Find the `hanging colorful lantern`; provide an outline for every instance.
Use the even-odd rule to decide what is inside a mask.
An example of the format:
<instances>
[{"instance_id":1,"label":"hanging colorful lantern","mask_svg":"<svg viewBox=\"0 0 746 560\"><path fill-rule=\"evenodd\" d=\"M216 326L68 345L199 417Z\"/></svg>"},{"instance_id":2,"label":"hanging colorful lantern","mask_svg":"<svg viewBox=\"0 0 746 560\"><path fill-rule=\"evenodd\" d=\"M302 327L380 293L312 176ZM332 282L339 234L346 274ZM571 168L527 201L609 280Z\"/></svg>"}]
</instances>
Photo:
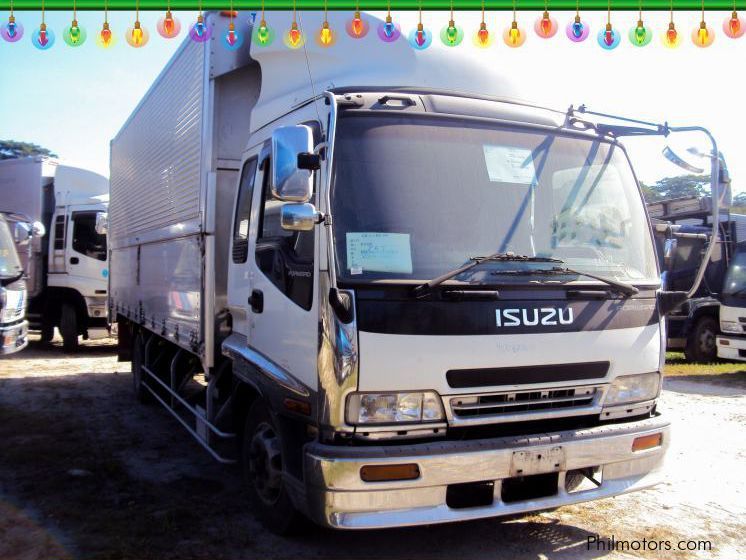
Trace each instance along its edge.
<instances>
[{"instance_id":1,"label":"hanging colorful lantern","mask_svg":"<svg viewBox=\"0 0 746 560\"><path fill-rule=\"evenodd\" d=\"M113 46L115 42L115 37L113 33L110 28L108 21L105 21L100 32L96 35L96 42L98 46L102 48L107 49Z\"/></svg>"},{"instance_id":2,"label":"hanging colorful lantern","mask_svg":"<svg viewBox=\"0 0 746 560\"><path fill-rule=\"evenodd\" d=\"M513 5L513 19L510 27L506 28L503 34L503 39L506 45L512 48L517 48L524 44L526 39L526 35L523 29L519 28L516 17L516 5L514 0Z\"/></svg>"},{"instance_id":3,"label":"hanging colorful lantern","mask_svg":"<svg viewBox=\"0 0 746 560\"><path fill-rule=\"evenodd\" d=\"M670 21L667 29L662 38L664 46L668 48L675 48L679 46L680 42L680 36L677 30L673 21Z\"/></svg>"},{"instance_id":4,"label":"hanging colorful lantern","mask_svg":"<svg viewBox=\"0 0 746 560\"><path fill-rule=\"evenodd\" d=\"M195 42L202 43L206 42L210 37L210 30L205 21L200 8L200 11L196 21L191 27L189 33L190 38Z\"/></svg>"},{"instance_id":5,"label":"hanging colorful lantern","mask_svg":"<svg viewBox=\"0 0 746 560\"><path fill-rule=\"evenodd\" d=\"M348 35L353 38L356 39L362 38L366 36L369 30L369 25L367 21L361 17L361 14L359 10L359 5L357 5L352 19L348 21L345 27Z\"/></svg>"},{"instance_id":6,"label":"hanging colorful lantern","mask_svg":"<svg viewBox=\"0 0 746 560\"><path fill-rule=\"evenodd\" d=\"M243 34L238 31L235 26L234 17L236 14L233 9L233 2L231 0L230 4L229 19L229 25L227 30L222 37L223 46L229 50L237 50L243 45Z\"/></svg>"},{"instance_id":7,"label":"hanging colorful lantern","mask_svg":"<svg viewBox=\"0 0 746 560\"><path fill-rule=\"evenodd\" d=\"M0 26L0 35L6 42L17 42L22 38L24 30L22 25L18 22L16 20L14 16L13 5L13 1L11 0L10 7L10 14L7 22Z\"/></svg>"},{"instance_id":8,"label":"hanging colorful lantern","mask_svg":"<svg viewBox=\"0 0 746 560\"><path fill-rule=\"evenodd\" d=\"M385 42L395 42L401 35L401 31L399 25L393 22L390 10L390 2L389 0L386 19L378 26L378 35L381 40Z\"/></svg>"},{"instance_id":9,"label":"hanging colorful lantern","mask_svg":"<svg viewBox=\"0 0 746 560\"><path fill-rule=\"evenodd\" d=\"M305 38L303 34L298 25L297 21L293 20L291 24L291 28L285 33L284 40L285 45L289 48L294 49L302 48L305 43Z\"/></svg>"},{"instance_id":10,"label":"hanging colorful lantern","mask_svg":"<svg viewBox=\"0 0 746 560\"><path fill-rule=\"evenodd\" d=\"M53 31L47 28L46 24L42 22L37 30L32 34L32 42L35 47L41 50L48 50L55 44L55 35Z\"/></svg>"},{"instance_id":11,"label":"hanging colorful lantern","mask_svg":"<svg viewBox=\"0 0 746 560\"><path fill-rule=\"evenodd\" d=\"M253 32L253 40L254 44L261 47L265 47L271 45L274 40L275 35L273 30L268 25L265 18L264 0L262 0L261 18L258 25L254 25Z\"/></svg>"},{"instance_id":12,"label":"hanging colorful lantern","mask_svg":"<svg viewBox=\"0 0 746 560\"><path fill-rule=\"evenodd\" d=\"M648 45L651 42L653 34L649 28L644 25L642 14L642 0L640 3L638 20L636 26L631 28L629 32L629 40L634 46L641 47Z\"/></svg>"},{"instance_id":13,"label":"hanging colorful lantern","mask_svg":"<svg viewBox=\"0 0 746 560\"><path fill-rule=\"evenodd\" d=\"M77 20L76 0L73 0L73 18L70 26L65 29L63 33L63 39L68 46L75 47L81 46L85 41L87 37L85 29L80 26Z\"/></svg>"},{"instance_id":14,"label":"hanging colorful lantern","mask_svg":"<svg viewBox=\"0 0 746 560\"><path fill-rule=\"evenodd\" d=\"M558 32L558 25L556 20L550 16L545 3L545 9L542 16L536 20L534 27L535 31L539 37L546 39L553 37Z\"/></svg>"},{"instance_id":15,"label":"hanging colorful lantern","mask_svg":"<svg viewBox=\"0 0 746 560\"><path fill-rule=\"evenodd\" d=\"M715 34L713 30L707 26L705 21L703 19L699 25L692 32L692 42L698 47L702 48L709 47L714 42Z\"/></svg>"},{"instance_id":16,"label":"hanging colorful lantern","mask_svg":"<svg viewBox=\"0 0 746 560\"><path fill-rule=\"evenodd\" d=\"M159 19L157 25L157 31L163 38L170 39L177 37L180 33L181 25L178 18L174 17L170 9L170 5L169 4L165 16Z\"/></svg>"},{"instance_id":17,"label":"hanging colorful lantern","mask_svg":"<svg viewBox=\"0 0 746 560\"><path fill-rule=\"evenodd\" d=\"M609 21L604 28L600 31L597 37L599 45L606 50L613 50L620 44L621 38L620 34L615 30Z\"/></svg>"},{"instance_id":18,"label":"hanging colorful lantern","mask_svg":"<svg viewBox=\"0 0 746 560\"><path fill-rule=\"evenodd\" d=\"M493 42L493 36L489 33L485 19L485 5L484 0L482 2L482 17L480 25L477 31L474 36L473 42L476 47L481 48L487 48L491 46Z\"/></svg>"},{"instance_id":19,"label":"hanging colorful lantern","mask_svg":"<svg viewBox=\"0 0 746 560\"><path fill-rule=\"evenodd\" d=\"M444 45L451 47L457 46L462 42L464 34L462 28L456 25L454 15L453 4L453 0L451 0L450 17L448 24L441 29L440 38Z\"/></svg>"},{"instance_id":20,"label":"hanging colorful lantern","mask_svg":"<svg viewBox=\"0 0 746 560\"><path fill-rule=\"evenodd\" d=\"M724 33L731 38L740 38L746 31L746 26L735 10L735 2L734 4L734 10L729 18L724 21L723 26Z\"/></svg>"}]
</instances>

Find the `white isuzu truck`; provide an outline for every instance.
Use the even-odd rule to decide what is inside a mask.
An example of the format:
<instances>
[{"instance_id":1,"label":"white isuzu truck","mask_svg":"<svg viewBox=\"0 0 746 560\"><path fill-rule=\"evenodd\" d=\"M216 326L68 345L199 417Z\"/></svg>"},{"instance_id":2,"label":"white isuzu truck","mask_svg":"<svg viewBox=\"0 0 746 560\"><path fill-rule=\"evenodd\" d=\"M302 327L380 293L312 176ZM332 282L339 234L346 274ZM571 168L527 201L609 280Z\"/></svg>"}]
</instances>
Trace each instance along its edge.
<instances>
[{"instance_id":1,"label":"white isuzu truck","mask_svg":"<svg viewBox=\"0 0 746 560\"><path fill-rule=\"evenodd\" d=\"M50 342L56 326L59 330L65 351L75 351L80 335L86 340L89 336L107 334L106 310L108 263L106 236L100 233L108 205L108 182L106 178L90 171L60 164L52 159L38 158L0 160L0 210L33 224L44 234L32 238L30 251L19 251L28 286L29 306L28 310L29 328L41 331L42 342Z\"/></svg>"},{"instance_id":2,"label":"white isuzu truck","mask_svg":"<svg viewBox=\"0 0 746 560\"><path fill-rule=\"evenodd\" d=\"M24 224L14 224L7 219L5 214L0 211L0 356L17 352L26 347L28 343L28 324L26 320L27 292L23 267L16 249L16 242L27 241L30 237L30 229L26 229ZM21 231L27 234L22 239Z\"/></svg>"},{"instance_id":3,"label":"white isuzu truck","mask_svg":"<svg viewBox=\"0 0 746 560\"><path fill-rule=\"evenodd\" d=\"M354 529L430 524L534 511L629 492L655 484L670 437L669 423L657 408L665 346L663 314L683 301L686 293L662 291L651 228L635 176L619 137L629 134L670 134L671 127L615 120L582 108L559 112L507 99L513 94L488 58L440 46L419 53L403 41L391 44L340 37L334 48L322 49L311 38L323 26L321 13L301 13L299 24L308 37L304 50L290 50L281 43L226 51L220 39L229 26L226 15L208 14L213 40L202 45L186 39L111 144L110 317L118 322L120 359L132 359L134 390L142 401L158 401L217 461L241 462L255 511L273 531L286 531L300 513L325 526ZM343 14L329 14L332 29L344 29ZM245 26L252 16L239 11L236 21ZM372 28L381 20L365 13Z\"/></svg>"}]
</instances>

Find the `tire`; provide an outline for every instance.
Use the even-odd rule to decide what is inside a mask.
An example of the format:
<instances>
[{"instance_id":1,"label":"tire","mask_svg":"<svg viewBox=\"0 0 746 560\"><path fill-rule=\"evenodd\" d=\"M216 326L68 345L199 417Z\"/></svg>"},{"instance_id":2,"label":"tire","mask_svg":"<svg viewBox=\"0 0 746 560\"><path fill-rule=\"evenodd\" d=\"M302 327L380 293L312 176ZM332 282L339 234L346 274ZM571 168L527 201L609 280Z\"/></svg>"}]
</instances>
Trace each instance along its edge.
<instances>
[{"instance_id":1,"label":"tire","mask_svg":"<svg viewBox=\"0 0 746 560\"><path fill-rule=\"evenodd\" d=\"M133 382L133 390L135 398L142 404L148 404L153 402L153 398L148 389L143 386L143 375L142 366L144 362L145 354L145 342L143 334L139 333L133 338L132 349L132 356L131 367Z\"/></svg>"},{"instance_id":2,"label":"tire","mask_svg":"<svg viewBox=\"0 0 746 560\"><path fill-rule=\"evenodd\" d=\"M61 308L59 329L63 340L63 350L68 353L75 352L78 348L78 326L77 313L75 307L69 303L64 303Z\"/></svg>"},{"instance_id":3,"label":"tire","mask_svg":"<svg viewBox=\"0 0 746 560\"><path fill-rule=\"evenodd\" d=\"M687 340L687 344L685 350L685 355L688 361L696 363L707 363L716 361L717 357L717 352L716 337L719 331L719 325L717 320L710 316L703 316L698 319Z\"/></svg>"},{"instance_id":4,"label":"tire","mask_svg":"<svg viewBox=\"0 0 746 560\"><path fill-rule=\"evenodd\" d=\"M269 530L278 535L286 535L295 532L301 525L302 519L292 502L282 476L282 444L279 432L265 404L259 398L251 406L247 415L242 439L241 458L243 477L252 507L262 524Z\"/></svg>"},{"instance_id":5,"label":"tire","mask_svg":"<svg viewBox=\"0 0 746 560\"><path fill-rule=\"evenodd\" d=\"M49 322L45 320L42 323L40 331L41 335L41 342L44 344L50 344L54 337L54 325Z\"/></svg>"}]
</instances>

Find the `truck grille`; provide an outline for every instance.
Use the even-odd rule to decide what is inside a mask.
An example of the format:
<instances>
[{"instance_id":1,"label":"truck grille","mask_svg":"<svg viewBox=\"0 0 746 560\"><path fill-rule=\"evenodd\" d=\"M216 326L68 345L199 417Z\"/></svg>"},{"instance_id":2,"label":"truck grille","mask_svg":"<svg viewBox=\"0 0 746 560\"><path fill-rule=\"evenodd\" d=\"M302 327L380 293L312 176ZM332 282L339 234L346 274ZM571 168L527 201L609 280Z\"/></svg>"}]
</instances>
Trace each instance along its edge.
<instances>
[{"instance_id":1,"label":"truck grille","mask_svg":"<svg viewBox=\"0 0 746 560\"><path fill-rule=\"evenodd\" d=\"M526 416L533 416L537 413L547 412L552 414L563 415L573 410L581 410L589 414L593 414L593 409L599 405L603 390L603 386L582 386L551 389L517 391L453 397L450 400L450 408L455 419L471 419L487 417Z\"/></svg>"}]
</instances>

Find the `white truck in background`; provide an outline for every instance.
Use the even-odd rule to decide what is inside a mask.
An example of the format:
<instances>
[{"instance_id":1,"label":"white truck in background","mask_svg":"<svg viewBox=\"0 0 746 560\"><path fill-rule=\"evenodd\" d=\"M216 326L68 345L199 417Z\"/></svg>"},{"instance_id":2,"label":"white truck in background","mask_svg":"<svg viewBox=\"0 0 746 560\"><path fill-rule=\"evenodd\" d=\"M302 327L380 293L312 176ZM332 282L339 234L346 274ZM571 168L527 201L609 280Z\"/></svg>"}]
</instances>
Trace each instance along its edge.
<instances>
[{"instance_id":1,"label":"white truck in background","mask_svg":"<svg viewBox=\"0 0 746 560\"><path fill-rule=\"evenodd\" d=\"M255 512L272 531L287 531L301 512L321 525L347 529L380 528L456 521L540 510L641 489L656 483L670 438L670 424L657 408L665 348L664 315L684 301L687 293L662 290L650 222L620 136L667 135L682 129L614 118L580 108L560 112L520 102L490 61L435 44L428 52L413 51L405 41L373 47L340 34L336 47L325 50L308 39L304 52L287 49L281 42L260 49L247 40L238 51L225 50L219 38L228 30L228 17L207 13L212 39L203 45L186 39L111 143L110 318L118 323L120 360L131 360L135 395L142 401L158 401L218 462L241 462ZM301 13L298 24L309 38L322 26L322 13ZM331 28L344 29L344 14L329 13ZM373 28L382 23L375 15L363 14ZM713 162L713 189L719 187Z\"/></svg>"},{"instance_id":2,"label":"white truck in background","mask_svg":"<svg viewBox=\"0 0 746 560\"><path fill-rule=\"evenodd\" d=\"M735 251L726 272L722 290L719 296L719 315L720 333L717 337L717 356L723 359L739 361L746 361L746 241L735 244Z\"/></svg>"},{"instance_id":3,"label":"white truck in background","mask_svg":"<svg viewBox=\"0 0 746 560\"><path fill-rule=\"evenodd\" d=\"M28 343L28 325L26 318L27 292L23 266L16 250L16 243L27 242L30 236L23 236L22 232L30 233L30 229L26 229L24 224L9 224L4 214L0 211L0 355L15 353L26 347Z\"/></svg>"},{"instance_id":4,"label":"white truck in background","mask_svg":"<svg viewBox=\"0 0 746 560\"><path fill-rule=\"evenodd\" d=\"M29 328L41 331L42 342L50 342L56 326L59 330L65 351L75 351L79 338L105 334L107 327L106 310L108 263L106 238L96 226L101 223L108 209L108 181L104 176L83 169L62 165L53 160L37 157L5 160L0 161L0 210L28 222L42 224L46 234L32 239L30 251L19 251L26 277L29 300L28 312Z\"/></svg>"}]
</instances>

